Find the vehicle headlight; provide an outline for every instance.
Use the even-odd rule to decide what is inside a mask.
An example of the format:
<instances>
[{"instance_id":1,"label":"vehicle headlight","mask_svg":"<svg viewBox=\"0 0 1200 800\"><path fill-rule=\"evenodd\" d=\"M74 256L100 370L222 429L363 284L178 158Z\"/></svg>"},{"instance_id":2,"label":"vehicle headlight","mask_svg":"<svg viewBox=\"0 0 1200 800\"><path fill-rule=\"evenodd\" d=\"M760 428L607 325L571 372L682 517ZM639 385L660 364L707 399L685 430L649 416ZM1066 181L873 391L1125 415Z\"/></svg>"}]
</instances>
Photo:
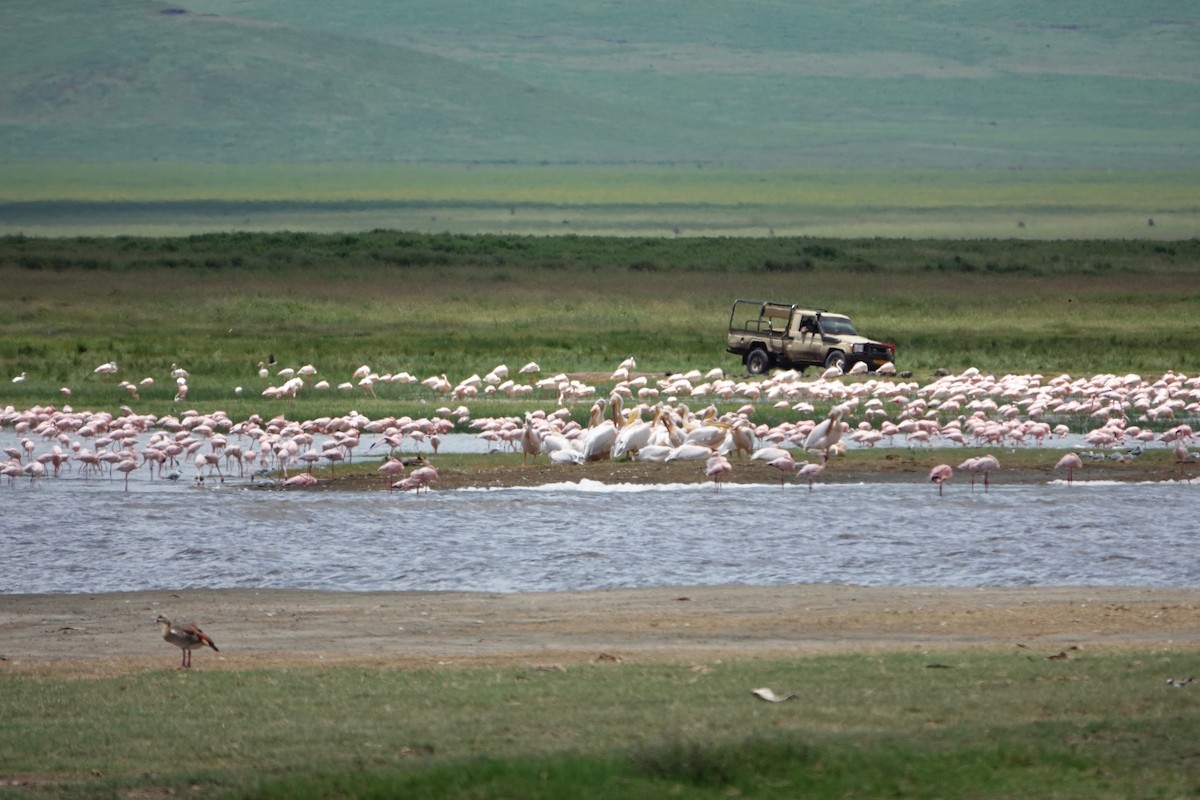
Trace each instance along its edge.
<instances>
[{"instance_id":1,"label":"vehicle headlight","mask_svg":"<svg viewBox=\"0 0 1200 800\"><path fill-rule=\"evenodd\" d=\"M857 353L863 353L865 350L865 345L860 343L861 344L856 344L852 345L852 352Z\"/></svg>"}]
</instances>

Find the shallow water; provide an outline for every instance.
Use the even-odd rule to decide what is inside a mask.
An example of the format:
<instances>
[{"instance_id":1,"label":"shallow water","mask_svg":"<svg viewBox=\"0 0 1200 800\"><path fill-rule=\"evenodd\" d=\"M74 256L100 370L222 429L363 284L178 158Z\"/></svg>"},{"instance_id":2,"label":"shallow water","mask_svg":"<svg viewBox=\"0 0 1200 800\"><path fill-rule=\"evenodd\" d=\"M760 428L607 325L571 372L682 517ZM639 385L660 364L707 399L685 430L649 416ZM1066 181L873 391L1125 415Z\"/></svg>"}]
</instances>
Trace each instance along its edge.
<instances>
[{"instance_id":1,"label":"shallow water","mask_svg":"<svg viewBox=\"0 0 1200 800\"><path fill-rule=\"evenodd\" d=\"M0 489L0 549L7 567L0 593L95 592L166 588L278 587L341 590L405 590L534 591L729 583L764 585L812 582L956 587L1099 584L1149 586L1200 586L1200 563L1192 553L1200 511L1200 483L1092 483L995 486L987 494L962 483L947 484L943 498L927 483L798 486L732 485L717 493L711 485L609 486L587 482L521 489L434 491L429 493L256 491L240 480L203 488L136 475L124 493L120 477L83 480L75 475L30 486L28 479Z\"/></svg>"}]
</instances>

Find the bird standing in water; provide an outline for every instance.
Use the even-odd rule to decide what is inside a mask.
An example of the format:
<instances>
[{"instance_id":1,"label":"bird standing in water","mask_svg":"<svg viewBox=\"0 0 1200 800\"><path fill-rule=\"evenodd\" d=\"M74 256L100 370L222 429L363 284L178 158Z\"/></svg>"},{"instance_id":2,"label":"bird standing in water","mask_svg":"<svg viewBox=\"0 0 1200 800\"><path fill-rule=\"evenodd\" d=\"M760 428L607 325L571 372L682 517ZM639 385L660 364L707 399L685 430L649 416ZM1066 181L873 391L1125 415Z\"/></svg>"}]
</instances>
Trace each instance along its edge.
<instances>
[{"instance_id":1,"label":"bird standing in water","mask_svg":"<svg viewBox=\"0 0 1200 800\"><path fill-rule=\"evenodd\" d=\"M1057 471L1065 471L1068 485L1073 483L1074 472L1082 467L1082 462L1080 458L1077 454L1072 452L1064 455L1056 464L1054 468Z\"/></svg>"},{"instance_id":2,"label":"bird standing in water","mask_svg":"<svg viewBox=\"0 0 1200 800\"><path fill-rule=\"evenodd\" d=\"M938 486L939 496L943 495L943 484L951 479L952 475L952 468L946 464L941 464L936 466L930 471L929 480Z\"/></svg>"}]
</instances>

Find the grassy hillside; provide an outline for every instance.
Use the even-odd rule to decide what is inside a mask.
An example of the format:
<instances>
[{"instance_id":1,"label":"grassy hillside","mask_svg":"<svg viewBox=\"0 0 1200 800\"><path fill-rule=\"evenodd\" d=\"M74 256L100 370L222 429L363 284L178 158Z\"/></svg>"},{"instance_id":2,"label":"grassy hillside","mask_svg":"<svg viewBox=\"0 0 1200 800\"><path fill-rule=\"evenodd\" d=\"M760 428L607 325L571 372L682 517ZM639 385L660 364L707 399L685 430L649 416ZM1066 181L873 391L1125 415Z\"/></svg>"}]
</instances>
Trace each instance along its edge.
<instances>
[{"instance_id":1,"label":"grassy hillside","mask_svg":"<svg viewBox=\"0 0 1200 800\"><path fill-rule=\"evenodd\" d=\"M1200 118L1194 83L1200 51L1200 14L1193 2L1159 2L1148 8L1110 0L1094 3L900 4L872 1L821 5L759 0L735 4L706 0L685 5L600 2L581 7L544 2L448 5L430 0L399 4L212 0L83 5L62 0L18 0L7 5L1 37L0 161L361 162L416 161L471 163L717 163L762 167L1116 168L1165 169L1196 166L1195 134Z\"/></svg>"},{"instance_id":2,"label":"grassy hillside","mask_svg":"<svg viewBox=\"0 0 1200 800\"><path fill-rule=\"evenodd\" d=\"M0 235L166 235L235 230L363 231L379 228L467 233L994 238L1190 238L1200 231L1197 75L1200 69L1200 8L1179 0L1138 7L1112 0L1095 3L898 4L867 0L829 5L765 0L633 4L604 0L581 7L547 2L480 4L196 0L178 4L147 0L108 4L13 0L0 32Z\"/></svg>"}]
</instances>

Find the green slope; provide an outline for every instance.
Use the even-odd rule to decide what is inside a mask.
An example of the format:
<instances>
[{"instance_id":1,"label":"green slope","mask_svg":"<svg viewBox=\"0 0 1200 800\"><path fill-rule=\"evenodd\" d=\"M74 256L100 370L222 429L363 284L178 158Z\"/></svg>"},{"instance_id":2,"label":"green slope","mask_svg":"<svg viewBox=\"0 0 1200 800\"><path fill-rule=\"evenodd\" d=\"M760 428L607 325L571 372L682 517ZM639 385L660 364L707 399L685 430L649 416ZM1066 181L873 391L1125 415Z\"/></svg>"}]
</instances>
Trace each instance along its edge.
<instances>
[{"instance_id":1,"label":"green slope","mask_svg":"<svg viewBox=\"0 0 1200 800\"><path fill-rule=\"evenodd\" d=\"M402 161L480 161L571 158L578 148L610 161L636 143L663 139L668 126L650 119L633 126L606 103L586 100L443 57L361 37L228 16L173 12L160 4L139 2L114 8L87 6L54 15L40 2L7 35L15 46L5 53L4 160L26 160L284 162L333 160ZM652 155L656 145L649 144L641 152Z\"/></svg>"},{"instance_id":2,"label":"green slope","mask_svg":"<svg viewBox=\"0 0 1200 800\"><path fill-rule=\"evenodd\" d=\"M1035 2L957 3L889 2L799 3L776 0L563 4L540 0L496 4L295 0L81 3L64 0L9 1L0 37L0 161L324 162L661 163L717 162L752 167L1128 168L1177 169L1197 166L1200 123L1200 7L1193 2Z\"/></svg>"}]
</instances>

